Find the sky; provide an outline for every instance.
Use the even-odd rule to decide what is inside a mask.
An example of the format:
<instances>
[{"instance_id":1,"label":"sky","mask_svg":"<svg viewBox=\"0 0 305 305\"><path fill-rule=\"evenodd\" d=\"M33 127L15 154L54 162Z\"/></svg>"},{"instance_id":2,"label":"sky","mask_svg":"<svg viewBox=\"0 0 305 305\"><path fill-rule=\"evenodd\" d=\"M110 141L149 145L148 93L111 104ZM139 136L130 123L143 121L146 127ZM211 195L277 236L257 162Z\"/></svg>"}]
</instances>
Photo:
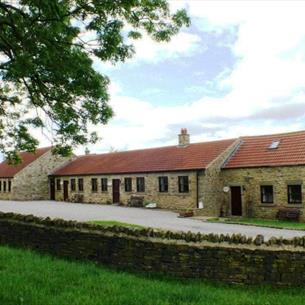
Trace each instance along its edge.
<instances>
[{"instance_id":1,"label":"sky","mask_svg":"<svg viewBox=\"0 0 305 305\"><path fill-rule=\"evenodd\" d=\"M286 132L305 129L305 1L248 1L236 1L174 0L169 2L173 11L180 8L186 8L193 24L188 28L184 28L168 43L156 43L146 36L135 44L136 54L133 58L122 64L112 65L95 61L94 66L98 71L109 76L111 81L111 102L115 115L108 125L95 127L102 139L98 144L88 146L91 153L106 152L112 150L124 150L177 144L177 135L181 128L187 128L191 136L191 143L250 135ZM82 153L85 148L80 148L75 152Z\"/></svg>"}]
</instances>

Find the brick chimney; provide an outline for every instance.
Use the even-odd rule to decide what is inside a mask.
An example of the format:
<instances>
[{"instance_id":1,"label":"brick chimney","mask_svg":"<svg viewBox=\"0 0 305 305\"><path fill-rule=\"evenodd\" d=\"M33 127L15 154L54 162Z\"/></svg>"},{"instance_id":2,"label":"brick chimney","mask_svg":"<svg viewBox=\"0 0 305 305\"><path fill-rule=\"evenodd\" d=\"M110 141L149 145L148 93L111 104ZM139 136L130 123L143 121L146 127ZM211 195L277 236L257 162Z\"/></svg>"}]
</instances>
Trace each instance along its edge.
<instances>
[{"instance_id":1,"label":"brick chimney","mask_svg":"<svg viewBox=\"0 0 305 305\"><path fill-rule=\"evenodd\" d=\"M190 144L190 135L188 133L186 128L182 128L181 131L181 132L178 136L179 142L179 146L186 146Z\"/></svg>"}]
</instances>

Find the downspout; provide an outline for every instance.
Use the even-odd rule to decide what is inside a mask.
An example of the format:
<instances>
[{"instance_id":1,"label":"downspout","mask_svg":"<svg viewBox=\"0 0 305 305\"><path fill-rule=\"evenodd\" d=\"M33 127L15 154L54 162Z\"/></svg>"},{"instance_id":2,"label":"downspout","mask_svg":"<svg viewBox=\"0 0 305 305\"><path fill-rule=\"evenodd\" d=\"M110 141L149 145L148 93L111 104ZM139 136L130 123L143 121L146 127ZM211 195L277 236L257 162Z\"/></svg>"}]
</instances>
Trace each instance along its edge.
<instances>
[{"instance_id":1,"label":"downspout","mask_svg":"<svg viewBox=\"0 0 305 305\"><path fill-rule=\"evenodd\" d=\"M199 201L198 203L199 197L199 186L198 173L198 169L196 172L196 205L198 210L199 206Z\"/></svg>"}]
</instances>

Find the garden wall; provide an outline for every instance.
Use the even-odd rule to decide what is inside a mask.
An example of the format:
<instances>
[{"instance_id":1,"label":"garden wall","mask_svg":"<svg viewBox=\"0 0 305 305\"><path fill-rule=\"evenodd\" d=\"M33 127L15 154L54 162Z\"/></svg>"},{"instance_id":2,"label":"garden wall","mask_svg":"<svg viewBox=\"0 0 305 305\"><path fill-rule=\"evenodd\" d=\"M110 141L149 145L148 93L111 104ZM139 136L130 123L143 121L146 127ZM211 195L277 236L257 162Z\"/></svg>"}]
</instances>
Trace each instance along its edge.
<instances>
[{"instance_id":1,"label":"garden wall","mask_svg":"<svg viewBox=\"0 0 305 305\"><path fill-rule=\"evenodd\" d=\"M239 235L210 235L178 232L160 231L152 229L132 229L121 227L105 227L60 220L43 219L32 216L26 216L0 213L0 244L25 248L61 257L92 261L124 270L161 273L177 277L206 279L214 281L243 284L271 284L281 286L305 286L305 237L288 240L273 238L265 242L262 236L258 236L254 239Z\"/></svg>"}]
</instances>

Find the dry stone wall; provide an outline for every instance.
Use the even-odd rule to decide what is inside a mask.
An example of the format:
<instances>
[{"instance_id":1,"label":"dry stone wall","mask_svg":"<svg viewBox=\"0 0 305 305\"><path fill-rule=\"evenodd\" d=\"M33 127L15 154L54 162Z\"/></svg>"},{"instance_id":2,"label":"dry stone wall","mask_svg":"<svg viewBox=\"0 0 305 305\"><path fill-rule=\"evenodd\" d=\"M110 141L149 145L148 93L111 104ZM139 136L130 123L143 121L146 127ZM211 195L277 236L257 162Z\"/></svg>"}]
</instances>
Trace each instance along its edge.
<instances>
[{"instance_id":1,"label":"dry stone wall","mask_svg":"<svg viewBox=\"0 0 305 305\"><path fill-rule=\"evenodd\" d=\"M286 240L273 238L265 242L262 236L258 236L254 239L239 235L228 236L209 234L209 235L179 232L161 231L149 228L145 229L130 229L122 227L104 227L62 220L42 219L31 216L15 215L10 213L6 214L0 213L0 244L21 247L61 257L84 260L89 260L114 267L119 269L143 272L162 273L176 277L205 279L230 283L245 284L270 284L280 286L305 286L305 237Z\"/></svg>"}]
</instances>

